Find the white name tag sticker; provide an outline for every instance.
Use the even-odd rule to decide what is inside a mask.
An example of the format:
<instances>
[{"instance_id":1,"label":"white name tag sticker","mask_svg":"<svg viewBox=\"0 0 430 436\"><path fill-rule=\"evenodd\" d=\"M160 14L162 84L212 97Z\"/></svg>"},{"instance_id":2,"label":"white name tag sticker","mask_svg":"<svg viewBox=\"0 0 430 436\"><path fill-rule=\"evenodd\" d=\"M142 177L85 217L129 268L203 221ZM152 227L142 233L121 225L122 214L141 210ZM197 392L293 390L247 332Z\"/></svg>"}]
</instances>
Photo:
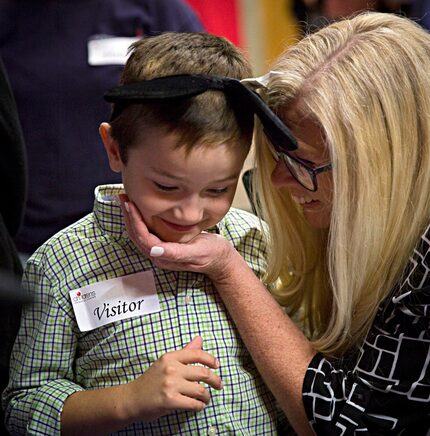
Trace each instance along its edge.
<instances>
[{"instance_id":1,"label":"white name tag sticker","mask_svg":"<svg viewBox=\"0 0 430 436\"><path fill-rule=\"evenodd\" d=\"M142 38L138 37L104 37L102 38L90 38L87 43L88 53L88 64L92 66L111 65L125 65L128 58L128 49L131 44Z\"/></svg>"},{"instance_id":2,"label":"white name tag sticker","mask_svg":"<svg viewBox=\"0 0 430 436\"><path fill-rule=\"evenodd\" d=\"M70 296L78 325L81 331L89 331L113 322L161 311L153 274L150 270L92 284L70 291Z\"/></svg>"}]
</instances>

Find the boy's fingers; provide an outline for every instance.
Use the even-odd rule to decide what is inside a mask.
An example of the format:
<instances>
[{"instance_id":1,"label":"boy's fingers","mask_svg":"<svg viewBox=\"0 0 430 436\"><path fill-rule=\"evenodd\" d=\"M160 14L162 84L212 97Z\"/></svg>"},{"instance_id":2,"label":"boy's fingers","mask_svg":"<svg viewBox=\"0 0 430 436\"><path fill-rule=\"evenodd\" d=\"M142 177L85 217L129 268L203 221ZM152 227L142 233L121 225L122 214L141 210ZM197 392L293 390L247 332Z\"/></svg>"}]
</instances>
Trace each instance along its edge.
<instances>
[{"instance_id":1,"label":"boy's fingers","mask_svg":"<svg viewBox=\"0 0 430 436\"><path fill-rule=\"evenodd\" d=\"M191 340L184 348L187 349L202 349L203 341L203 339L199 336L197 336Z\"/></svg>"},{"instance_id":2,"label":"boy's fingers","mask_svg":"<svg viewBox=\"0 0 430 436\"><path fill-rule=\"evenodd\" d=\"M208 390L201 384L193 382L185 382L180 391L182 395L204 402L205 404L209 404L210 400L210 394Z\"/></svg>"},{"instance_id":3,"label":"boy's fingers","mask_svg":"<svg viewBox=\"0 0 430 436\"><path fill-rule=\"evenodd\" d=\"M215 389L219 390L223 388L222 380L220 376L214 373L213 371L206 367L202 366L188 365L185 371L184 376L188 381L193 382L198 382L196 383L202 382L214 388ZM203 389L198 388L199 393Z\"/></svg>"},{"instance_id":4,"label":"boy's fingers","mask_svg":"<svg viewBox=\"0 0 430 436\"><path fill-rule=\"evenodd\" d=\"M182 395L178 398L177 403L175 409L178 410L185 410L198 412L203 410L205 408L206 404L203 402L185 395Z\"/></svg>"},{"instance_id":5,"label":"boy's fingers","mask_svg":"<svg viewBox=\"0 0 430 436\"><path fill-rule=\"evenodd\" d=\"M219 366L219 362L217 358L206 352L200 349L190 349L184 348L184 349L167 353L170 355L176 360L185 365L194 364L200 364L216 370Z\"/></svg>"},{"instance_id":6,"label":"boy's fingers","mask_svg":"<svg viewBox=\"0 0 430 436\"><path fill-rule=\"evenodd\" d=\"M210 402L204 394L204 396L197 392L196 388L192 389L192 386L185 387L185 383L181 388L181 389L173 394L169 395L169 398L164 402L163 407L165 407L166 412L173 410L179 410L200 411L204 409L206 405ZM191 385L197 385L199 384L187 382ZM204 397L204 401L199 398ZM182 391L187 392L183 394Z\"/></svg>"}]
</instances>

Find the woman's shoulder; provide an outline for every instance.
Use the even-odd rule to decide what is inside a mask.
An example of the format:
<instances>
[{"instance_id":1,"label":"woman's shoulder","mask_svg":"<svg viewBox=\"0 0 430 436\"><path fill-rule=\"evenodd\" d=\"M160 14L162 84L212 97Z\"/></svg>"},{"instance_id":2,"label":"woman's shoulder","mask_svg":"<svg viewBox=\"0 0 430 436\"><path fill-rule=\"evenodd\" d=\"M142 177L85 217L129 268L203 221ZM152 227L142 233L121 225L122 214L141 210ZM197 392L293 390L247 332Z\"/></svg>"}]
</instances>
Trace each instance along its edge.
<instances>
[{"instance_id":1,"label":"woman's shoulder","mask_svg":"<svg viewBox=\"0 0 430 436\"><path fill-rule=\"evenodd\" d=\"M411 255L402 277L391 293L381 304L369 335L368 339L388 336L395 341L404 341L408 339L415 341L430 341L430 226L428 226L422 234Z\"/></svg>"},{"instance_id":2,"label":"woman's shoulder","mask_svg":"<svg viewBox=\"0 0 430 436\"><path fill-rule=\"evenodd\" d=\"M402 280L399 287L399 291L396 293L398 298L403 294L413 293L420 290L425 289L430 287L430 225L428 225L416 245L410 258Z\"/></svg>"}]
</instances>

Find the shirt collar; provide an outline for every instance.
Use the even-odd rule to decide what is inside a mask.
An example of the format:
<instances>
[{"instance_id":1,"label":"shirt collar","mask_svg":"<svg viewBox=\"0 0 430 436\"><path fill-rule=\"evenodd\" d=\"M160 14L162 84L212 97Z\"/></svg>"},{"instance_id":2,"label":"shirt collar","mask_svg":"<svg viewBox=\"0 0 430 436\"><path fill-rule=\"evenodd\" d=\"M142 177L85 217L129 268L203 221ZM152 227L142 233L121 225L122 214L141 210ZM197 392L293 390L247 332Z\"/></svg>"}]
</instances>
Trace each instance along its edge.
<instances>
[{"instance_id":1,"label":"shirt collar","mask_svg":"<svg viewBox=\"0 0 430 436\"><path fill-rule=\"evenodd\" d=\"M95 190L94 215L96 221L101 229L106 233L116 238L126 237L125 226L123 222L122 212L119 205L118 195L124 193L123 184L113 184L111 185L106 185L98 186Z\"/></svg>"}]
</instances>

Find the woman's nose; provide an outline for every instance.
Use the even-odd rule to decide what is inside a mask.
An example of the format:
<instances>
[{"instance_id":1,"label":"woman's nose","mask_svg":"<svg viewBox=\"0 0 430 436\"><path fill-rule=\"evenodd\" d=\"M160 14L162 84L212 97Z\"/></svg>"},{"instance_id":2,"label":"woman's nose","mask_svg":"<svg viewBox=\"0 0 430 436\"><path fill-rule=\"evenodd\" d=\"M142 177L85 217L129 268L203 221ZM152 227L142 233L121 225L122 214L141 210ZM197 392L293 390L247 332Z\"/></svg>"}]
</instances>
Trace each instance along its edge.
<instances>
[{"instance_id":1,"label":"woman's nose","mask_svg":"<svg viewBox=\"0 0 430 436\"><path fill-rule=\"evenodd\" d=\"M295 179L281 158L277 163L271 175L271 181L274 186L279 188L284 187L293 183L297 183Z\"/></svg>"}]
</instances>

